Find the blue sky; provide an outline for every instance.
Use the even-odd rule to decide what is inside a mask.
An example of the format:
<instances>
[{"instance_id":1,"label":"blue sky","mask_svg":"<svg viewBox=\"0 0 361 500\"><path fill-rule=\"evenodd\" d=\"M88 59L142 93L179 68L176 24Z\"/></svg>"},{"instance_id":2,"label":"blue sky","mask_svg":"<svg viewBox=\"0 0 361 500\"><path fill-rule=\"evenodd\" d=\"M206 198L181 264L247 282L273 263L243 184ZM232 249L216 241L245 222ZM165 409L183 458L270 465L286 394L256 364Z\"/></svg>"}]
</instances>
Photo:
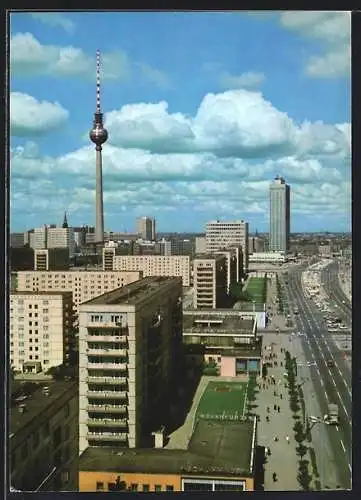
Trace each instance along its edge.
<instances>
[{"instance_id":1,"label":"blue sky","mask_svg":"<svg viewBox=\"0 0 361 500\"><path fill-rule=\"evenodd\" d=\"M268 186L275 174L281 174L292 187L292 231L350 230L350 17L346 12L287 12L267 13L227 12L193 13L11 13L10 71L11 141L11 231L20 231L46 223L61 223L65 209L71 225L94 224L95 152L88 138L95 106L95 51L99 48L102 55L102 108L109 139L103 148L105 229L133 231L137 215L156 216L158 231L203 231L205 222L213 218L249 220L251 231L268 231Z\"/></svg>"}]
</instances>

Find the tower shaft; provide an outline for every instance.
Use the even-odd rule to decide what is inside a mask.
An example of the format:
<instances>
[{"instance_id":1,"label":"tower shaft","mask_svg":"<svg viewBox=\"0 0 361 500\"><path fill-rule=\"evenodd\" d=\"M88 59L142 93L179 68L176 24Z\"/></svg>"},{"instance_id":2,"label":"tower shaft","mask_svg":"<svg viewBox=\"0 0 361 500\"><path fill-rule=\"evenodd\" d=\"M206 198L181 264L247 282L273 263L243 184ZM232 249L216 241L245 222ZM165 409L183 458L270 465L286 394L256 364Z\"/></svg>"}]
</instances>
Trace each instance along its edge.
<instances>
[{"instance_id":1,"label":"tower shaft","mask_svg":"<svg viewBox=\"0 0 361 500\"><path fill-rule=\"evenodd\" d=\"M95 243L103 243L104 237L104 221L103 198L103 189L102 166L102 150L101 146L97 146L96 149L96 210L95 233Z\"/></svg>"}]
</instances>

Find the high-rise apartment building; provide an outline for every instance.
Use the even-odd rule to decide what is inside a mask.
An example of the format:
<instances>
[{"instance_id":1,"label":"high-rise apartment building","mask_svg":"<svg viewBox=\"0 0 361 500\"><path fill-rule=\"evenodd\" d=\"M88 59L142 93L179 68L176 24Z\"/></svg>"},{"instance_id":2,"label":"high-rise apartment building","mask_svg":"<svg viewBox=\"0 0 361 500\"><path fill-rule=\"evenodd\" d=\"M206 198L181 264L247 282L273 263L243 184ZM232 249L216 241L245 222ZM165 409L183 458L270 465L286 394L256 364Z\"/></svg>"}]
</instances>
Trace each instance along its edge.
<instances>
[{"instance_id":1,"label":"high-rise apartment building","mask_svg":"<svg viewBox=\"0 0 361 500\"><path fill-rule=\"evenodd\" d=\"M227 295L227 260L225 255L204 255L202 256L197 256L193 262L194 273L193 277L194 285L194 309L212 309L224 307Z\"/></svg>"},{"instance_id":2,"label":"high-rise apartment building","mask_svg":"<svg viewBox=\"0 0 361 500\"><path fill-rule=\"evenodd\" d=\"M290 186L286 184L285 180L281 177L277 176L274 180L270 187L269 193L270 197L270 227L269 250L276 251L287 252L289 249L290 225Z\"/></svg>"},{"instance_id":3,"label":"high-rise apartment building","mask_svg":"<svg viewBox=\"0 0 361 500\"><path fill-rule=\"evenodd\" d=\"M69 248L47 248L49 249L35 250L34 253L34 265L33 269L36 271L64 270L68 270L70 262Z\"/></svg>"},{"instance_id":4,"label":"high-rise apartment building","mask_svg":"<svg viewBox=\"0 0 361 500\"><path fill-rule=\"evenodd\" d=\"M35 228L33 233L30 234L30 245L34 250L58 248L68 248L69 250L70 257L72 257L74 253L75 249L75 241L73 228L65 227L57 227L54 225L47 226L45 225L40 228Z\"/></svg>"},{"instance_id":5,"label":"high-rise apartment building","mask_svg":"<svg viewBox=\"0 0 361 500\"><path fill-rule=\"evenodd\" d=\"M74 313L71 292L15 292L10 295L10 361L15 370L32 373L43 371L70 361L75 348L74 325Z\"/></svg>"},{"instance_id":6,"label":"high-rise apartment building","mask_svg":"<svg viewBox=\"0 0 361 500\"><path fill-rule=\"evenodd\" d=\"M196 255L198 254L202 254L206 253L206 237L196 237L195 240L195 251Z\"/></svg>"},{"instance_id":7,"label":"high-rise apartment building","mask_svg":"<svg viewBox=\"0 0 361 500\"><path fill-rule=\"evenodd\" d=\"M125 271L142 271L144 277L151 276L178 277L182 277L183 286L190 286L190 256L169 256L147 255L124 256L115 256L113 261L114 263L114 270Z\"/></svg>"},{"instance_id":8,"label":"high-rise apartment building","mask_svg":"<svg viewBox=\"0 0 361 500\"><path fill-rule=\"evenodd\" d=\"M240 262L242 255L238 246L237 248L228 250L220 251L215 252L215 255L223 255L226 259L225 263L226 267L227 279L227 293L229 293L232 284L236 283L239 281L242 274L241 269L242 271L242 262Z\"/></svg>"},{"instance_id":9,"label":"high-rise apartment building","mask_svg":"<svg viewBox=\"0 0 361 500\"><path fill-rule=\"evenodd\" d=\"M147 241L155 241L156 238L155 219L150 217L144 216L143 217L139 217L137 220L136 232L140 235L141 238Z\"/></svg>"},{"instance_id":10,"label":"high-rise apartment building","mask_svg":"<svg viewBox=\"0 0 361 500\"><path fill-rule=\"evenodd\" d=\"M215 221L211 221L206 224L206 249L207 253L212 253L219 250L226 250L231 247L239 246L242 248L243 262L243 272L247 274L248 268L248 252L249 246L248 237L249 227L248 223L242 220L234 221L221 221L217 220Z\"/></svg>"},{"instance_id":11,"label":"high-rise apartment building","mask_svg":"<svg viewBox=\"0 0 361 500\"><path fill-rule=\"evenodd\" d=\"M136 270L130 271L45 271L21 271L17 273L17 291L55 291L59 292L66 291L72 292L73 301L76 308L81 303L97 296L138 280L142 278L142 273Z\"/></svg>"},{"instance_id":12,"label":"high-rise apartment building","mask_svg":"<svg viewBox=\"0 0 361 500\"><path fill-rule=\"evenodd\" d=\"M149 445L151 441L151 433L158 430L165 421L169 405L169 395L175 389L172 385L173 377L177 370L181 343L182 319L182 284L180 278L155 278L149 277L100 296L81 305L79 311L79 447L81 454L88 446L105 447L113 446L134 448Z\"/></svg>"}]
</instances>

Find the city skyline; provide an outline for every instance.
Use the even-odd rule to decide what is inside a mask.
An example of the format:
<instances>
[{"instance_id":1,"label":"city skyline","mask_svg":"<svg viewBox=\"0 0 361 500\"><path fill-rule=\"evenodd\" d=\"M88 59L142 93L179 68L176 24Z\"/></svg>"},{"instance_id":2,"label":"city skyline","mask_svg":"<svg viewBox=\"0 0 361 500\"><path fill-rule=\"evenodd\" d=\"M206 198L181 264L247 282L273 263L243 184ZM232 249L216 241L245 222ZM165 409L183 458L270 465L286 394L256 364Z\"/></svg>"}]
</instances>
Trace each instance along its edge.
<instances>
[{"instance_id":1,"label":"city skyline","mask_svg":"<svg viewBox=\"0 0 361 500\"><path fill-rule=\"evenodd\" d=\"M70 226L95 223L95 168L94 146L88 143L89 118L94 109L95 53L99 40L92 35L96 30L102 42L104 126L109 130L109 139L103 150L105 230L130 230L138 217L146 214L157 219L159 231L203 231L206 222L213 219L227 220L244 219L250 223L250 231L269 231L268 185L277 174L282 175L292 187L292 232L311 231L350 231L350 189L349 14L327 12L240 13L119 13L11 14L11 232L41 226L46 220L61 220L66 209ZM133 34L141 31L143 36L138 38ZM175 43L166 43L172 36Z\"/></svg>"}]
</instances>

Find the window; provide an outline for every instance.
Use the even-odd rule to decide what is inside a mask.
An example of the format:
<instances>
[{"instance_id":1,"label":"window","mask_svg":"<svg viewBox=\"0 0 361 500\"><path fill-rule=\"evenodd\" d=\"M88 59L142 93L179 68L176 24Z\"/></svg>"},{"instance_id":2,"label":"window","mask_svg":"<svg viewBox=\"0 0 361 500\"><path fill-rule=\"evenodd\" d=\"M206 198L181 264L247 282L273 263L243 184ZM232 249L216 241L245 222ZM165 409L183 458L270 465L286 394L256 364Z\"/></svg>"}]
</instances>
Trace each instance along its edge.
<instances>
[{"instance_id":1,"label":"window","mask_svg":"<svg viewBox=\"0 0 361 500\"><path fill-rule=\"evenodd\" d=\"M138 484L134 483L132 483L131 486L131 491L133 491L133 492L138 490Z\"/></svg>"},{"instance_id":2,"label":"window","mask_svg":"<svg viewBox=\"0 0 361 500\"><path fill-rule=\"evenodd\" d=\"M68 470L64 470L63 472L62 470L61 477L61 481L63 485L67 483L68 483L70 476L70 474Z\"/></svg>"},{"instance_id":3,"label":"window","mask_svg":"<svg viewBox=\"0 0 361 500\"><path fill-rule=\"evenodd\" d=\"M167 485L166 487L166 491L174 491L174 489L173 485Z\"/></svg>"},{"instance_id":4,"label":"window","mask_svg":"<svg viewBox=\"0 0 361 500\"><path fill-rule=\"evenodd\" d=\"M162 489L161 485L155 485L155 491L162 491Z\"/></svg>"},{"instance_id":5,"label":"window","mask_svg":"<svg viewBox=\"0 0 361 500\"><path fill-rule=\"evenodd\" d=\"M149 484L143 484L143 492L149 492Z\"/></svg>"},{"instance_id":6,"label":"window","mask_svg":"<svg viewBox=\"0 0 361 500\"><path fill-rule=\"evenodd\" d=\"M34 305L34 308L37 309L38 309L38 305Z\"/></svg>"},{"instance_id":7,"label":"window","mask_svg":"<svg viewBox=\"0 0 361 500\"><path fill-rule=\"evenodd\" d=\"M97 491L101 491L104 490L104 483L102 482L96 482L96 489Z\"/></svg>"},{"instance_id":8,"label":"window","mask_svg":"<svg viewBox=\"0 0 361 500\"><path fill-rule=\"evenodd\" d=\"M45 308L47 309L43 309L43 313L47 314L49 311L49 309Z\"/></svg>"}]
</instances>

